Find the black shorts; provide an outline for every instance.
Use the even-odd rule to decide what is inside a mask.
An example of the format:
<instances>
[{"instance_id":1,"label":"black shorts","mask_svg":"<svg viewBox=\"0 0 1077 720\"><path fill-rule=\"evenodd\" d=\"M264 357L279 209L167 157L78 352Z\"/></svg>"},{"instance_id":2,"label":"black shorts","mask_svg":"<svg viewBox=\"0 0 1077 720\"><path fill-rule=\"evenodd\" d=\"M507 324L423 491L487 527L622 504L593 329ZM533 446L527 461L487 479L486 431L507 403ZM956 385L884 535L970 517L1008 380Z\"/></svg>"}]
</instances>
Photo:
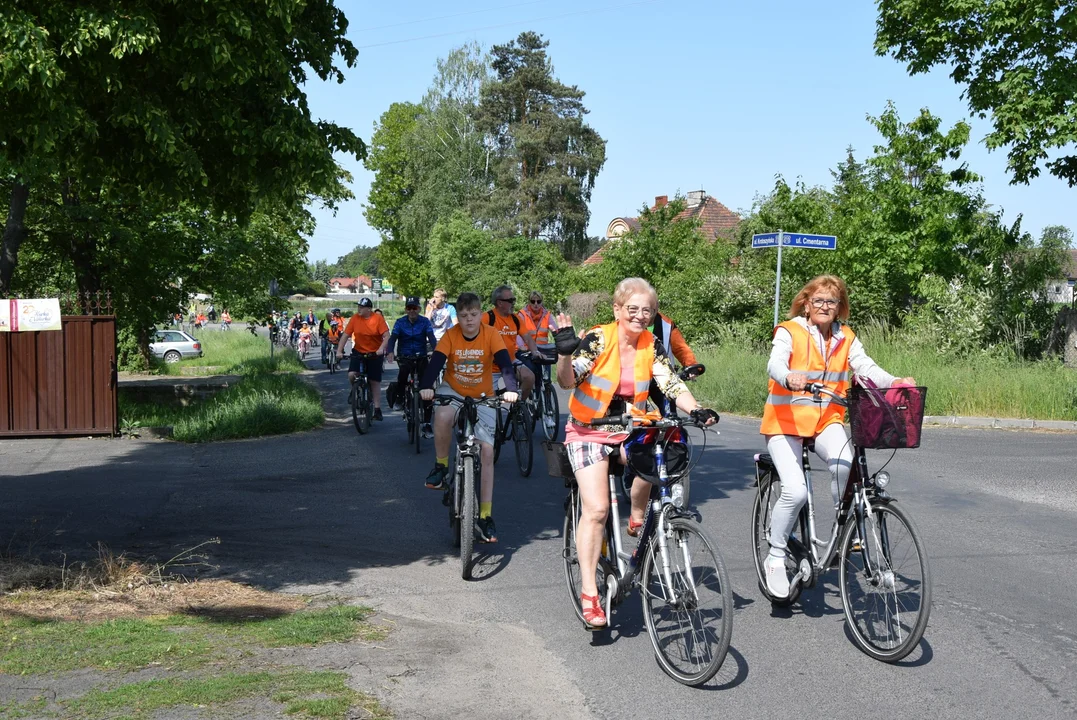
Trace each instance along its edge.
<instances>
[{"instance_id":1,"label":"black shorts","mask_svg":"<svg viewBox=\"0 0 1077 720\"><path fill-rule=\"evenodd\" d=\"M368 380L378 382L382 380L383 362L384 358L381 356L364 356L359 353L353 352L350 357L349 372L359 373L362 367Z\"/></svg>"},{"instance_id":2,"label":"black shorts","mask_svg":"<svg viewBox=\"0 0 1077 720\"><path fill-rule=\"evenodd\" d=\"M521 358L520 354L524 351L518 350L515 357L516 362L521 364L528 369L537 376L537 372L536 367L529 359L525 358Z\"/></svg>"}]
</instances>

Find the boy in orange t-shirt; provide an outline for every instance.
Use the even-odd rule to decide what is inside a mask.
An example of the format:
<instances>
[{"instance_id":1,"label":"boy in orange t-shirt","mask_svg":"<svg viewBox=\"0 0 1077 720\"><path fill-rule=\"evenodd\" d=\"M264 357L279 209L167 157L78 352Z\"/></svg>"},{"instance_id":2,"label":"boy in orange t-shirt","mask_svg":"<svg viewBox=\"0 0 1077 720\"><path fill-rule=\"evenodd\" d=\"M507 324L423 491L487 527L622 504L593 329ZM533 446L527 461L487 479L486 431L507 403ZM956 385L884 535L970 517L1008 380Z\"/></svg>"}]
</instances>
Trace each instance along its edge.
<instances>
[{"instance_id":1,"label":"boy in orange t-shirt","mask_svg":"<svg viewBox=\"0 0 1077 720\"><path fill-rule=\"evenodd\" d=\"M339 341L338 355L342 357L348 337L352 338L353 348L349 366L349 382L354 383L361 366L365 361L367 378L369 382L374 405L374 420L383 420L380 404L383 358L390 336L390 332L383 316L373 312L372 301L368 298L363 298L358 301L358 312L350 318ZM365 354L373 354L373 357L361 358Z\"/></svg>"},{"instance_id":2,"label":"boy in orange t-shirt","mask_svg":"<svg viewBox=\"0 0 1077 720\"><path fill-rule=\"evenodd\" d=\"M504 341L498 332L482 322L481 301L477 294L466 292L460 295L456 304L458 324L446 331L437 345L420 383L420 396L425 402L434 398L434 386L441 370L445 368L443 394L476 398L494 396L494 365L498 365L507 390L501 398L511 404L517 400L515 372ZM482 542L497 542L497 537L492 512L494 473L493 447L496 416L492 407L479 406L475 432L480 443L481 481L479 515L475 529ZM447 405L435 407L434 430L436 465L426 480L426 487L433 489L447 489L448 459L456 408Z\"/></svg>"}]
</instances>

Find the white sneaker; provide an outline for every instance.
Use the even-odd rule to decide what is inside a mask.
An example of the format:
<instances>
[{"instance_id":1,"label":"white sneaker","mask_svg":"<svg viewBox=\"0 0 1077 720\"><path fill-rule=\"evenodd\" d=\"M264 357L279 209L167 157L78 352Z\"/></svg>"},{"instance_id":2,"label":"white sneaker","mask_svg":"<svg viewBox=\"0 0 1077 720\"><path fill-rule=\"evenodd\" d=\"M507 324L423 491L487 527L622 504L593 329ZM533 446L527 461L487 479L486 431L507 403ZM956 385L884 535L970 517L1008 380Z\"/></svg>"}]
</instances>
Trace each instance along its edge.
<instances>
[{"instance_id":1,"label":"white sneaker","mask_svg":"<svg viewBox=\"0 0 1077 720\"><path fill-rule=\"evenodd\" d=\"M776 598L783 599L789 596L790 588L789 581L786 570L784 558L768 554L764 562L764 570L766 578L766 584L768 592Z\"/></svg>"},{"instance_id":2,"label":"white sneaker","mask_svg":"<svg viewBox=\"0 0 1077 720\"><path fill-rule=\"evenodd\" d=\"M556 425L556 421L552 418L548 416L544 418L545 426L549 429L553 429Z\"/></svg>"}]
</instances>

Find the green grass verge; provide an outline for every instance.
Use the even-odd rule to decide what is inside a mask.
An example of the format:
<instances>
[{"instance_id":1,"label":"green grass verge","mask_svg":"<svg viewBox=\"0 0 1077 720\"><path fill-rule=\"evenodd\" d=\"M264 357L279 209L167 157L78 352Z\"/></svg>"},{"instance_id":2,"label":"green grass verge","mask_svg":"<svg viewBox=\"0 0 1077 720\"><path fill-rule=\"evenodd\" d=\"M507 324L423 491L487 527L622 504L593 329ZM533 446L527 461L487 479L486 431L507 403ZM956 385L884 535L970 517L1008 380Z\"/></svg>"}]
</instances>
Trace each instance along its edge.
<instances>
[{"instance_id":1,"label":"green grass verge","mask_svg":"<svg viewBox=\"0 0 1077 720\"><path fill-rule=\"evenodd\" d=\"M347 687L345 673L326 671L294 671L288 672L226 673L216 677L183 679L172 678L132 683L110 690L94 690L79 699L64 703L65 716L89 719L123 717L140 719L150 717L158 710L169 707L221 705L250 698L269 697L275 702L285 704L284 713L300 717L321 718L344 718L354 707L362 708L366 713L365 717L386 718L391 717L373 698Z\"/></svg>"},{"instance_id":2,"label":"green grass verge","mask_svg":"<svg viewBox=\"0 0 1077 720\"><path fill-rule=\"evenodd\" d=\"M919 384L928 387L926 414L1057 420L1077 420L1077 373L1064 367L1060 360L1053 359L1034 362L1011 360L984 354L966 358L941 356L931 348L912 348L867 334L863 339L866 350L881 367L900 376L914 376ZM737 346L721 346L697 352L698 360L707 366L707 373L690 386L703 403L719 411L760 417L767 393L767 355L760 351Z\"/></svg>"},{"instance_id":3,"label":"green grass verge","mask_svg":"<svg viewBox=\"0 0 1077 720\"><path fill-rule=\"evenodd\" d=\"M149 402L133 402L120 395L120 416L125 428L172 426L174 439L186 442L201 442L256 437L308 430L320 426L325 420L318 391L294 375L252 375L208 399L194 402L186 406L175 406Z\"/></svg>"},{"instance_id":4,"label":"green grass verge","mask_svg":"<svg viewBox=\"0 0 1077 720\"><path fill-rule=\"evenodd\" d=\"M235 330L224 332L212 329L205 329L192 334L202 345L203 357L184 360L169 364L159 360L155 362L154 369L158 374L175 376L196 374L227 374L252 375L276 372L299 372L304 369L295 352L277 348L271 353L270 343L267 336L254 336L244 330Z\"/></svg>"},{"instance_id":5,"label":"green grass verge","mask_svg":"<svg viewBox=\"0 0 1077 720\"><path fill-rule=\"evenodd\" d=\"M225 659L237 650L250 645L266 648L316 645L331 642L346 642L357 638L373 641L385 637L383 628L364 622L372 612L368 607L334 606L328 608L304 611L275 618L261 618L252 620L211 618L195 616L170 616L162 618L108 620L95 623L36 621L19 618L0 619L0 673L25 675L90 668L105 670L134 670L158 664L177 669L192 669Z\"/></svg>"}]
</instances>

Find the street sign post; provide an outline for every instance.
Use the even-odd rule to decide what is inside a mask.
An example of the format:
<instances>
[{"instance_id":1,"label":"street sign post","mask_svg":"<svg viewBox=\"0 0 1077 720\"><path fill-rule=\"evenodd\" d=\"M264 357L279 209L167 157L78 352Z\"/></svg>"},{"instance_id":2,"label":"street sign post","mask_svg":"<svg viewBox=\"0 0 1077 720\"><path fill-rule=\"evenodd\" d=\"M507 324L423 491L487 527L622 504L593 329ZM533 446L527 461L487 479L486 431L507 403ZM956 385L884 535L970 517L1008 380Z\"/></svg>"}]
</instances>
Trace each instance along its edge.
<instances>
[{"instance_id":1,"label":"street sign post","mask_svg":"<svg viewBox=\"0 0 1077 720\"><path fill-rule=\"evenodd\" d=\"M774 308L774 326L778 325L780 294L782 254L783 247L790 247L810 249L837 250L837 236L800 233L785 233L780 230L775 233L756 234L752 236L752 248L756 249L774 247L778 247Z\"/></svg>"}]
</instances>

